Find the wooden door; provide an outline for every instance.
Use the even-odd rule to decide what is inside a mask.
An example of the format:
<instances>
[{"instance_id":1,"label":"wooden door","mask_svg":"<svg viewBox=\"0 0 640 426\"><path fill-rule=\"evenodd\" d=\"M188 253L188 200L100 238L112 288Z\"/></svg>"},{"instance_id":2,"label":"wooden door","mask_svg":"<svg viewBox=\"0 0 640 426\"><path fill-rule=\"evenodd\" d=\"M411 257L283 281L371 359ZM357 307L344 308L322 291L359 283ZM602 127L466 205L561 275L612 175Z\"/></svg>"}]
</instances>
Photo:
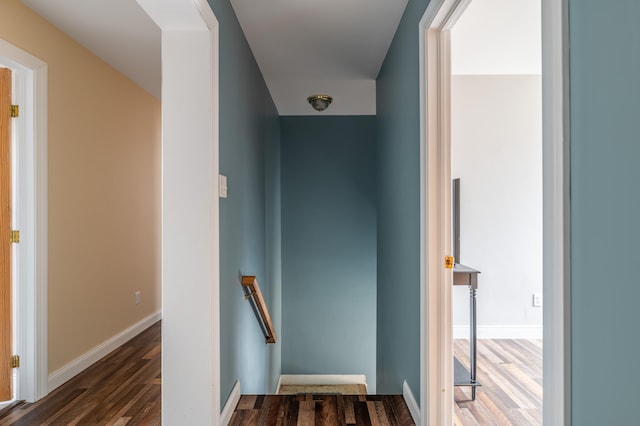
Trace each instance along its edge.
<instances>
[{"instance_id":1,"label":"wooden door","mask_svg":"<svg viewBox=\"0 0 640 426\"><path fill-rule=\"evenodd\" d=\"M11 260L12 245L11 240L12 215L11 198L11 95L11 70L0 67L0 401L12 400L12 376L11 359L13 350L12 345L12 308L11 297L12 283Z\"/></svg>"}]
</instances>

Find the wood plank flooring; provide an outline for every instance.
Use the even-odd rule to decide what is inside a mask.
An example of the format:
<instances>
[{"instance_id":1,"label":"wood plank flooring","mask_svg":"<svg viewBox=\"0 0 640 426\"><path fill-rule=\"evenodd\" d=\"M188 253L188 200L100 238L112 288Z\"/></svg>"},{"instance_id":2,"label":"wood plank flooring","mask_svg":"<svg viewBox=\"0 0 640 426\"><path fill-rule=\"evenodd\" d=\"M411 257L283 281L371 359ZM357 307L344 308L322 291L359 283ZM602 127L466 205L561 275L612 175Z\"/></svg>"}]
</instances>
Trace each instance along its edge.
<instances>
[{"instance_id":1,"label":"wood plank flooring","mask_svg":"<svg viewBox=\"0 0 640 426\"><path fill-rule=\"evenodd\" d=\"M477 379L483 385L477 389L476 400L472 402L470 387L456 387L454 393L454 424L467 426L476 425L542 425L542 340L512 340L508 339L494 340L480 339L477 345ZM454 345L454 353L464 366L469 368L469 340L456 339Z\"/></svg>"},{"instance_id":2,"label":"wood plank flooring","mask_svg":"<svg viewBox=\"0 0 640 426\"><path fill-rule=\"evenodd\" d=\"M406 426L415 425L402 395L324 395L300 394L296 395L243 395L230 421L229 426L333 426L348 425L371 426Z\"/></svg>"},{"instance_id":3,"label":"wood plank flooring","mask_svg":"<svg viewBox=\"0 0 640 426\"><path fill-rule=\"evenodd\" d=\"M0 425L83 425L160 425L161 415L160 323L157 323L37 403L32 404L18 402L0 411ZM469 388L455 388L454 420L456 425L542 425L542 342L538 340L478 340L478 379L482 384L477 393L476 401L471 402ZM242 396L230 425L252 426L257 425L358 425L405 426L414 424L401 396L349 395L300 395ZM468 367L468 340L455 340L455 352L459 360Z\"/></svg>"},{"instance_id":4,"label":"wood plank flooring","mask_svg":"<svg viewBox=\"0 0 640 426\"><path fill-rule=\"evenodd\" d=\"M44 425L110 425L114 426L131 425L160 425L161 377L161 345L160 321L101 360L73 379L57 389L43 399L33 404L18 402L0 411L0 425L23 425L27 426Z\"/></svg>"}]
</instances>

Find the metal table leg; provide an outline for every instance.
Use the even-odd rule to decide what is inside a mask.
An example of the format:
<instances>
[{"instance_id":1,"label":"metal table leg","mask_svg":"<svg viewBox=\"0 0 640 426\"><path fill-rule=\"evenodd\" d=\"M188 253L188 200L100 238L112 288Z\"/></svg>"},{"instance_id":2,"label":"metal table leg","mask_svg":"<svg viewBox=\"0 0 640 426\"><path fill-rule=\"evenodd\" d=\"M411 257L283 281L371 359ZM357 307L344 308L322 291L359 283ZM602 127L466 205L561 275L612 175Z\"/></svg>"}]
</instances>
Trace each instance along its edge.
<instances>
[{"instance_id":1,"label":"metal table leg","mask_svg":"<svg viewBox=\"0 0 640 426\"><path fill-rule=\"evenodd\" d=\"M476 297L477 291L474 285L470 285L470 359L470 381L472 385L471 389L472 395L472 401L475 401L476 397L476 337L477 339L476 330Z\"/></svg>"},{"instance_id":2,"label":"metal table leg","mask_svg":"<svg viewBox=\"0 0 640 426\"><path fill-rule=\"evenodd\" d=\"M470 371L466 370L462 364L454 357L455 373L454 384L457 386L471 386L472 400L475 401L476 397L476 387L481 385L477 381L476 371L477 373L477 329L476 306L476 300L478 285L478 276L481 272L464 265L455 264L453 272L453 285L463 285L468 286L469 290L470 328Z\"/></svg>"}]
</instances>

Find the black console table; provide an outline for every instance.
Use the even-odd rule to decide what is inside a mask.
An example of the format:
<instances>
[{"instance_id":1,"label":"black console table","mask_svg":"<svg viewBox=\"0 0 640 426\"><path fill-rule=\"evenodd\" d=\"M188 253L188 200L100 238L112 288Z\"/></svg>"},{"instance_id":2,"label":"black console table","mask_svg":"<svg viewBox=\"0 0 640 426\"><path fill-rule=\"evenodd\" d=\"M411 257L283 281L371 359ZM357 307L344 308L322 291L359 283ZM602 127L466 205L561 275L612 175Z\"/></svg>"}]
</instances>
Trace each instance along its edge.
<instances>
[{"instance_id":1,"label":"black console table","mask_svg":"<svg viewBox=\"0 0 640 426\"><path fill-rule=\"evenodd\" d=\"M472 400L476 399L476 387L481 385L476 381L476 344L477 336L476 313L476 296L478 284L478 275L480 272L467 266L455 263L453 270L453 285L464 285L468 286L470 293L470 371L467 371L465 367L454 357L454 386L471 386Z\"/></svg>"}]
</instances>

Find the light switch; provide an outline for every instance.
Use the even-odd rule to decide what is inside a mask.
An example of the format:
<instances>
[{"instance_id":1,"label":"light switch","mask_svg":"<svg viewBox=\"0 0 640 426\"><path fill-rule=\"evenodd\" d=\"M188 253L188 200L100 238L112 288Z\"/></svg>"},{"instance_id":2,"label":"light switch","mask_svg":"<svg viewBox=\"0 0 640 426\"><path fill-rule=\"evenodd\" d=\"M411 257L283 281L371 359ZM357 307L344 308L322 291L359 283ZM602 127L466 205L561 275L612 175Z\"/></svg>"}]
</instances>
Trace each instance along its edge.
<instances>
[{"instance_id":1,"label":"light switch","mask_svg":"<svg viewBox=\"0 0 640 426\"><path fill-rule=\"evenodd\" d=\"M223 175L219 175L219 197L222 198L227 198L227 177Z\"/></svg>"}]
</instances>

